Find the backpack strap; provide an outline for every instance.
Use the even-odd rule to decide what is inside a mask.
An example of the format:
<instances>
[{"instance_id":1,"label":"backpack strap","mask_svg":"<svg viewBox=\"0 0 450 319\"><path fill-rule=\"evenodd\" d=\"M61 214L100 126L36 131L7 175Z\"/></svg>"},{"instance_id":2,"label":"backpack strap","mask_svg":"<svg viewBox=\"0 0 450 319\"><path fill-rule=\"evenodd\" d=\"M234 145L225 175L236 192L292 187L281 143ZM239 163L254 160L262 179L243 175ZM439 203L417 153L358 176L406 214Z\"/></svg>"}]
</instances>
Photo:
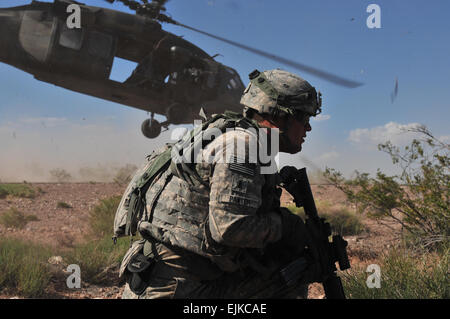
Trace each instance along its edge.
<instances>
[{"instance_id":1,"label":"backpack strap","mask_svg":"<svg viewBox=\"0 0 450 319\"><path fill-rule=\"evenodd\" d=\"M132 191L129 202L125 231L125 235L135 235L137 228L137 222L142 216L143 211L146 209L145 194L152 181L153 181L158 174L164 171L169 167L171 159L171 147L170 147L155 158L153 164L149 166L142 176L137 181L135 186Z\"/></svg>"}]
</instances>

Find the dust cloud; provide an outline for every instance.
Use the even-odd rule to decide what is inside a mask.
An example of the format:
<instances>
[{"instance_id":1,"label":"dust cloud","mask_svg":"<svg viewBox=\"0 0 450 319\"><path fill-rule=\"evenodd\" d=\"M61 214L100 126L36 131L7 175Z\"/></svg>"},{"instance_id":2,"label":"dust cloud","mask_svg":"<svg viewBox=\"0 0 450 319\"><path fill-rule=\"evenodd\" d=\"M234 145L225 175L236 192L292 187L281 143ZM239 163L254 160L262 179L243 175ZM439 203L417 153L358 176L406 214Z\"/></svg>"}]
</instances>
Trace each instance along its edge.
<instances>
[{"instance_id":1,"label":"dust cloud","mask_svg":"<svg viewBox=\"0 0 450 319\"><path fill-rule=\"evenodd\" d=\"M173 129L162 133L158 138L151 140L144 137L140 131L140 124L144 118L135 119L126 123L113 124L109 123L102 123L86 124L68 120L64 118L41 118L37 119L21 119L14 122L9 122L0 126L0 182L52 182L56 180L50 171L57 169L62 170L70 174L70 182L107 182L112 181L119 169L130 165L141 166L147 154L171 141Z\"/></svg>"}]
</instances>

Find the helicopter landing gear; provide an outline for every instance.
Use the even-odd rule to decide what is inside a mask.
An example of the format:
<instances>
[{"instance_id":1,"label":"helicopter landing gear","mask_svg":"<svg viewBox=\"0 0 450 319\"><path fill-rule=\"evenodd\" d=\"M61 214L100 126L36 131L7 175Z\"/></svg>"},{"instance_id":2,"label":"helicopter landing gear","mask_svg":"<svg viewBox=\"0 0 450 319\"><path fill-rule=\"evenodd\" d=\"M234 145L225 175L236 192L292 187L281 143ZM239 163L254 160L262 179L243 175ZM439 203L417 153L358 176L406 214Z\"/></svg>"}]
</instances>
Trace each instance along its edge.
<instances>
[{"instance_id":1,"label":"helicopter landing gear","mask_svg":"<svg viewBox=\"0 0 450 319\"><path fill-rule=\"evenodd\" d=\"M141 128L142 134L146 137L151 139L154 138L158 137L162 131L163 127L165 132L168 128L169 122L165 121L161 123L155 119L154 118L154 114L152 113L150 119L147 119L142 123Z\"/></svg>"}]
</instances>

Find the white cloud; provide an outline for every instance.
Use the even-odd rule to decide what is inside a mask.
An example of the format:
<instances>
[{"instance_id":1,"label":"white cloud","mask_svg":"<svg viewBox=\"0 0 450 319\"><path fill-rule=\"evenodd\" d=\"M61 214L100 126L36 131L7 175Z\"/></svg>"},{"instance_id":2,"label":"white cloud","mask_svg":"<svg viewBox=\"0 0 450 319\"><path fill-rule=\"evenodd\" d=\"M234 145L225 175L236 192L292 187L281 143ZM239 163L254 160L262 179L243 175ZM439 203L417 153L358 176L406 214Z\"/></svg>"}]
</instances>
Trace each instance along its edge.
<instances>
[{"instance_id":1,"label":"white cloud","mask_svg":"<svg viewBox=\"0 0 450 319\"><path fill-rule=\"evenodd\" d=\"M417 133L407 132L407 130L411 129L420 125L421 124L416 123L402 124L394 122L389 122L383 126L379 126L372 128L360 128L350 131L348 139L352 142L357 143L369 145L376 145L390 141L394 144L401 145L407 143L411 140L411 136Z\"/></svg>"},{"instance_id":2,"label":"white cloud","mask_svg":"<svg viewBox=\"0 0 450 319\"><path fill-rule=\"evenodd\" d=\"M329 120L331 117L330 115L326 114L320 114L312 118L313 121L319 121L317 122Z\"/></svg>"}]
</instances>

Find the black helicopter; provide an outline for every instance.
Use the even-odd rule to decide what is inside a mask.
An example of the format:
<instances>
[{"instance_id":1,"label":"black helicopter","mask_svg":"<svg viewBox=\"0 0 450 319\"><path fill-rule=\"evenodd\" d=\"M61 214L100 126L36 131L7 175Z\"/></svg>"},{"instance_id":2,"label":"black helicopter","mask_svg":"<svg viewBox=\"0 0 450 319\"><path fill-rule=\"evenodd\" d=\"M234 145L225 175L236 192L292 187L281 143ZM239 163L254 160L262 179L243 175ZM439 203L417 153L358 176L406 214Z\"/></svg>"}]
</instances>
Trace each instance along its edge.
<instances>
[{"instance_id":1,"label":"black helicopter","mask_svg":"<svg viewBox=\"0 0 450 319\"><path fill-rule=\"evenodd\" d=\"M170 124L186 124L200 118L199 112L202 107L210 114L221 113L226 110L241 111L240 97L245 87L237 72L233 69L218 62L200 48L178 36L163 30L160 23L171 23L187 28L318 76L343 86L356 87L360 84L229 40L183 25L164 14L166 0L141 1L123 0L104 0L110 3L121 2L137 14L130 14L101 7L94 7L72 0L54 0L54 3L34 1L28 5L0 9L0 61L11 65L33 75L37 79L71 90L151 112L151 118L144 121L141 126L142 132L147 138L155 138ZM109 79L114 57L136 62L138 66L123 83ZM81 10L81 28L68 28L68 5L77 4ZM164 115L167 120L161 123L153 118L154 113Z\"/></svg>"}]
</instances>

